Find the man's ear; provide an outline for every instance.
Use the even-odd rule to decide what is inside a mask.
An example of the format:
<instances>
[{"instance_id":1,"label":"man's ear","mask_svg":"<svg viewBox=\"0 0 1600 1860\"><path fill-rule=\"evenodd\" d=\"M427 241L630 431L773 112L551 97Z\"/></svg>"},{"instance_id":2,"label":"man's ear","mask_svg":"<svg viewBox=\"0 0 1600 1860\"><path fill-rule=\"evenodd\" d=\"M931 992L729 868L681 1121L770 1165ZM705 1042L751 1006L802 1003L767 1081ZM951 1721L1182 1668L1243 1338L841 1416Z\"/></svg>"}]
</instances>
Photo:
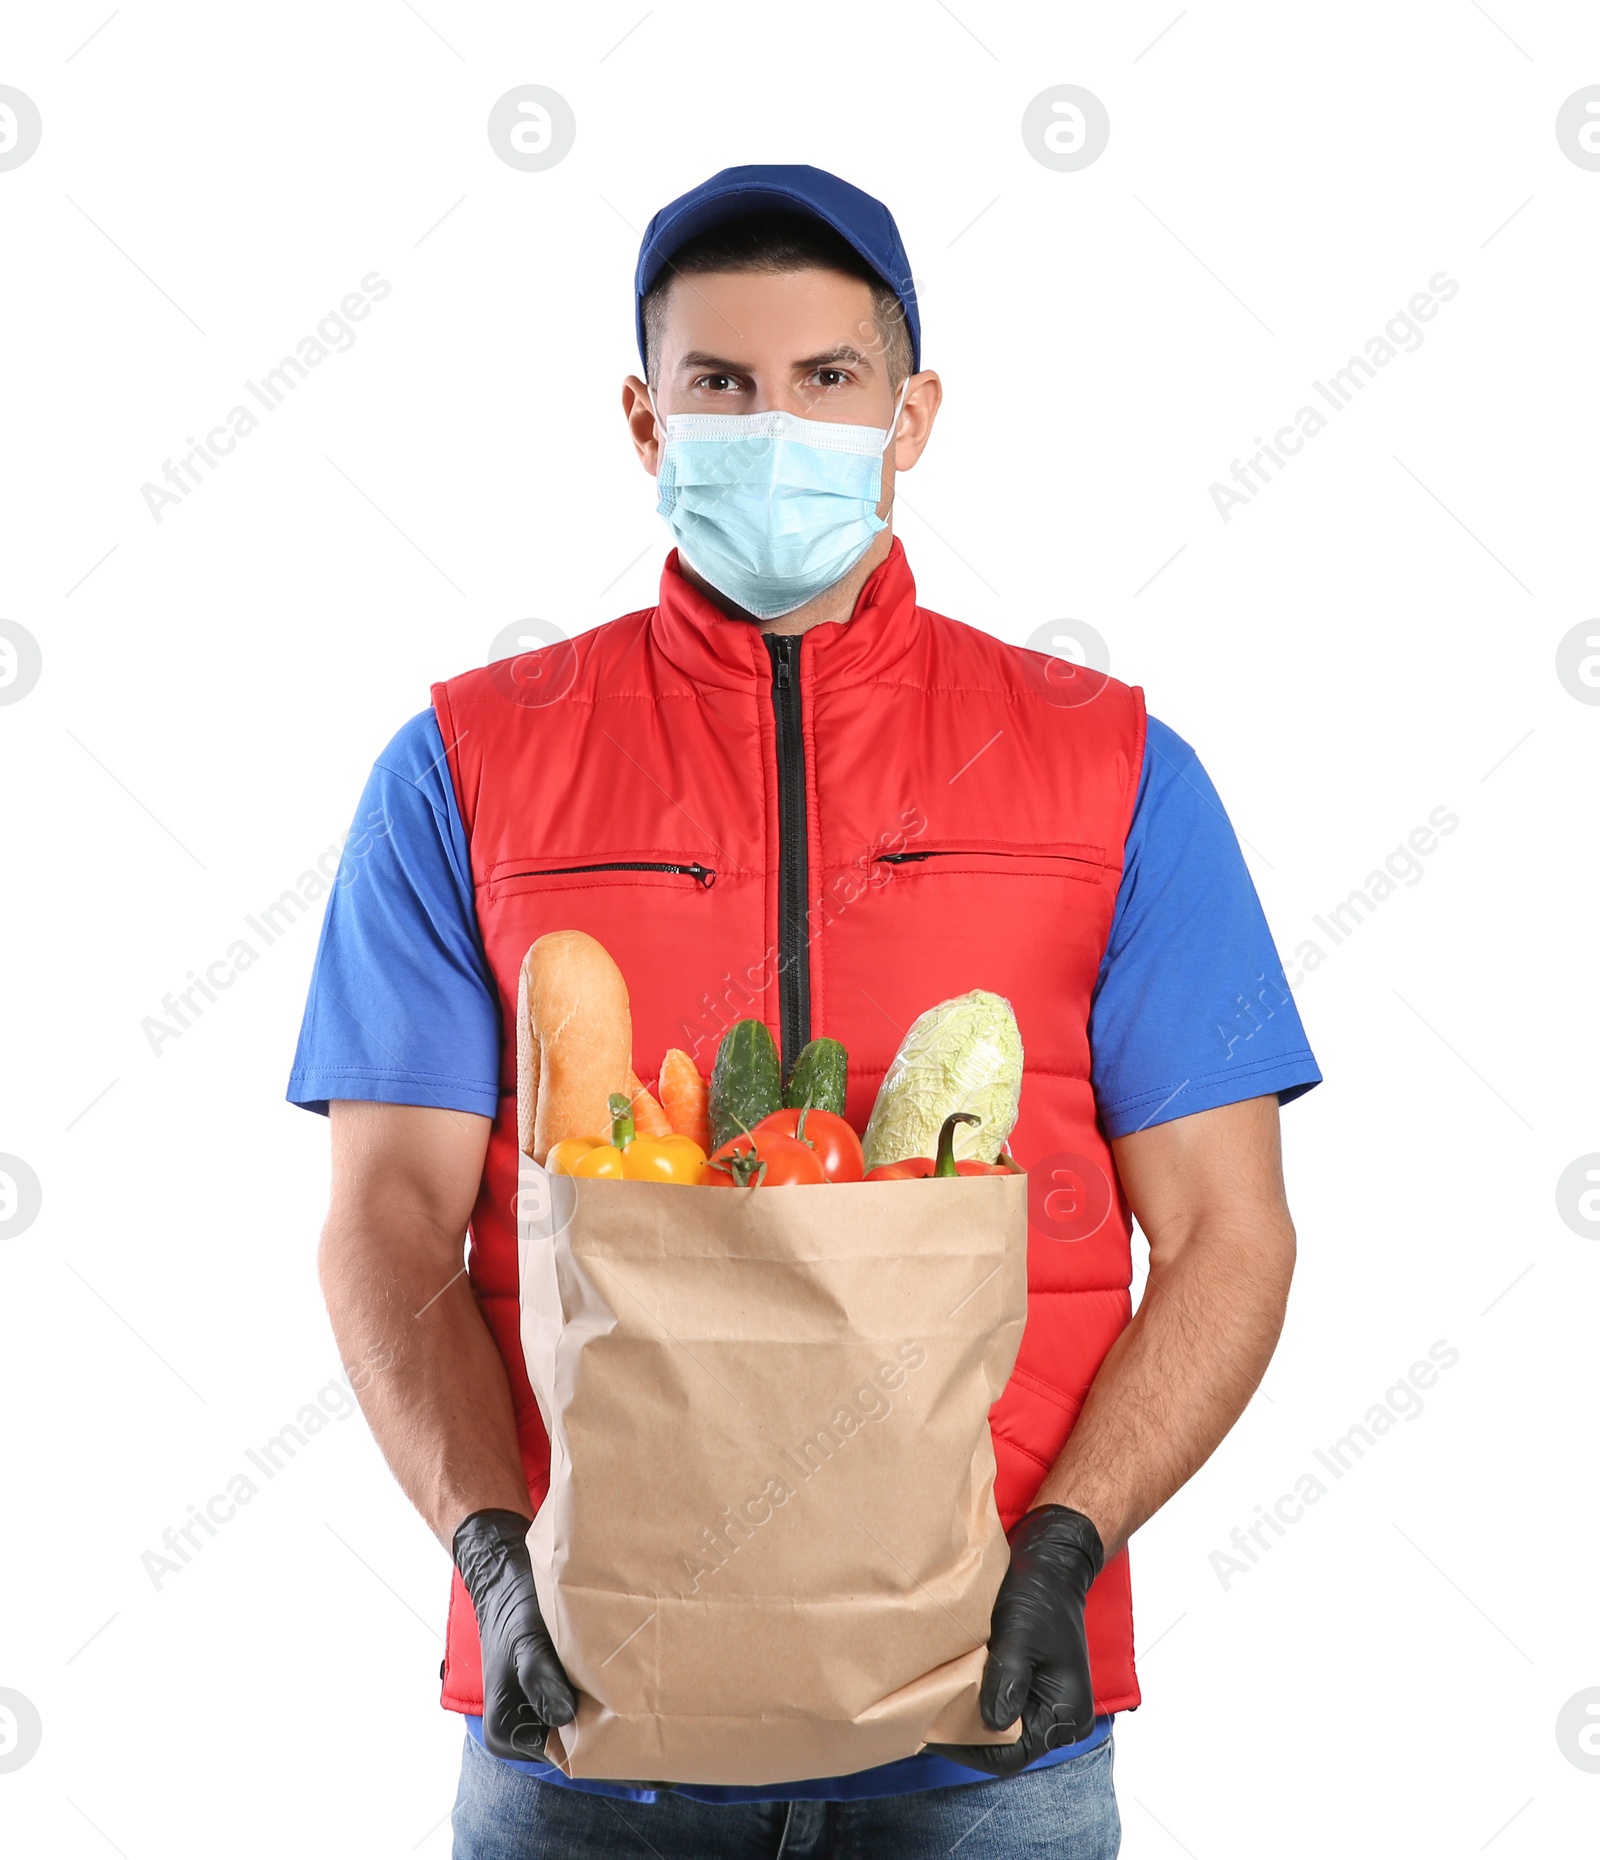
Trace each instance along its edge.
<instances>
[{"instance_id":1,"label":"man's ear","mask_svg":"<svg viewBox=\"0 0 1600 1860\"><path fill-rule=\"evenodd\" d=\"M656 476L659 467L661 435L651 406L647 384L637 376L630 375L624 382L622 390L622 405L630 436L639 460L647 472Z\"/></svg>"},{"instance_id":2,"label":"man's ear","mask_svg":"<svg viewBox=\"0 0 1600 1860\"><path fill-rule=\"evenodd\" d=\"M893 444L893 461L896 474L911 469L919 459L928 441L942 398L942 385L935 371L925 370L910 377Z\"/></svg>"}]
</instances>

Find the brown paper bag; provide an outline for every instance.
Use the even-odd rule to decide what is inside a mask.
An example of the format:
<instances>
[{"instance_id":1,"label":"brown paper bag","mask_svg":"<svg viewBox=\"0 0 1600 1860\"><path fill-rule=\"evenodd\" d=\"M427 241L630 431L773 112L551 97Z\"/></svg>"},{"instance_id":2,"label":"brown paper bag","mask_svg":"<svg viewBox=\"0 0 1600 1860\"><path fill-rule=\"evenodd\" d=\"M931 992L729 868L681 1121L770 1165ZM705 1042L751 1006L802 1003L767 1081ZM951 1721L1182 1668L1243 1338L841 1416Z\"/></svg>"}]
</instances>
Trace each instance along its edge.
<instances>
[{"instance_id":1,"label":"brown paper bag","mask_svg":"<svg viewBox=\"0 0 1600 1860\"><path fill-rule=\"evenodd\" d=\"M987 1415L1013 1368L1026 1312L1026 1181L1021 1175L745 1190L553 1177L524 1155L519 1190L522 1338L529 1374L551 1442L551 1484L528 1538L541 1610L580 1699L577 1721L549 1738L549 1758L578 1777L758 1785L847 1773L909 1756L928 1741L1006 1743L1019 1732L988 1733L976 1711L991 1609L1008 1557L992 1494L994 1462Z\"/></svg>"}]
</instances>

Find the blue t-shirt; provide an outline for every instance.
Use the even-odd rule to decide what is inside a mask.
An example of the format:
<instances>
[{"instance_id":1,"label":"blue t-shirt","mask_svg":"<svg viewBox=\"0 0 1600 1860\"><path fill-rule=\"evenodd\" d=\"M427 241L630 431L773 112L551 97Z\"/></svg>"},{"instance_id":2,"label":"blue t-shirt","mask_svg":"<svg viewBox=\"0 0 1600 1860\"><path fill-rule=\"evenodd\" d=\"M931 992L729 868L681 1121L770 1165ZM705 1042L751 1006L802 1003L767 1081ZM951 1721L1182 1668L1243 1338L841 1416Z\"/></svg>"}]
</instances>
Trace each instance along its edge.
<instances>
[{"instance_id":1,"label":"blue t-shirt","mask_svg":"<svg viewBox=\"0 0 1600 1860\"><path fill-rule=\"evenodd\" d=\"M1321 1081L1252 881L1220 800L1190 746L1152 718L1114 915L1090 1010L1091 1074L1103 1130L1109 1138L1269 1092L1285 1104ZM429 709L401 728L372 771L328 902L288 1093L291 1102L324 1113L332 1098L433 1106L494 1117L499 1105L499 1016L477 928L469 853L435 715ZM921 1754L848 1776L758 1789L683 1785L677 1793L699 1800L857 1799L987 1780L983 1773ZM654 1796L567 1777L549 1764L515 1766L560 1785L647 1801ZM1112 1719L1103 1715L1085 1741L1046 1754L1039 1765L1076 1757L1104 1742ZM481 1719L468 1717L468 1729L481 1742Z\"/></svg>"}]
</instances>

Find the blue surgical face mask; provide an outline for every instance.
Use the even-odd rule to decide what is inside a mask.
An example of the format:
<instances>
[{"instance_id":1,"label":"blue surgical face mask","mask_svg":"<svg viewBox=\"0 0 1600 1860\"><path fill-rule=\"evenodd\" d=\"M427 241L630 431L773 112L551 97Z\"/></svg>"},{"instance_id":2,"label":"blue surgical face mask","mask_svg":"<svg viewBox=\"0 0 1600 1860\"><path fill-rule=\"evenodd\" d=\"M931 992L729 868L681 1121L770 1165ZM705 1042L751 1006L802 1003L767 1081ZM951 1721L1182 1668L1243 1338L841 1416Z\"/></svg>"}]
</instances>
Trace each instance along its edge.
<instances>
[{"instance_id":1,"label":"blue surgical face mask","mask_svg":"<svg viewBox=\"0 0 1600 1860\"><path fill-rule=\"evenodd\" d=\"M894 435L909 381L905 382L888 429L805 419L780 410L746 415L698 414L656 416L665 436L658 469L658 511L673 532L684 560L731 601L760 619L773 619L799 608L845 576L887 524L876 514L882 487L882 457Z\"/></svg>"}]
</instances>

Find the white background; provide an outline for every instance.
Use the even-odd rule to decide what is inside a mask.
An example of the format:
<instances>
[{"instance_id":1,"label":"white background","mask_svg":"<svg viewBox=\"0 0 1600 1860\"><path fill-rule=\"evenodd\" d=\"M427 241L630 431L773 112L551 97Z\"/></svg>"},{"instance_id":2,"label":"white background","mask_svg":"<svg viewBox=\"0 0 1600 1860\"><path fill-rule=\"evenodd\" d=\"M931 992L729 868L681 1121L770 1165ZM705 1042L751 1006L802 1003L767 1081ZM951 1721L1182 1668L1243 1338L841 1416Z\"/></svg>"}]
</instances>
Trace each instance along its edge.
<instances>
[{"instance_id":1,"label":"white background","mask_svg":"<svg viewBox=\"0 0 1600 1860\"><path fill-rule=\"evenodd\" d=\"M1557 146L1557 108L1600 76L1600 15L1580 4L1024 7L924 4L769 10L733 5L151 5L17 9L0 70L43 114L39 152L0 179L6 396L0 610L39 640L43 678L0 718L8 892L0 1146L38 1172L44 1212L0 1249L6 1484L0 1682L38 1707L43 1747L0 1781L0 1843L31 1856L444 1855L461 1731L435 1704L448 1562L394 1487L359 1418L333 1424L159 1590L139 1561L336 1373L312 1262L326 1188L326 1126L282 1102L317 927L309 914L158 1058L140 1024L336 841L387 737L512 621L537 616L574 632L650 601L666 540L620 424L637 236L656 207L724 164L811 160L890 202L921 285L927 363L943 373L947 405L898 521L926 604L1017 640L1070 615L1106 636L1113 669L1197 747L1230 809L1285 957L1437 806L1461 825L1296 991L1326 1081L1283 1120L1301 1255L1285 1337L1260 1394L1212 1462L1134 1541L1144 1707L1118 1721L1117 1779L1130 1860L1250 1854L1572 1856L1594 1852L1600 1785L1557 1748L1557 1711L1600 1677L1594 1570L1593 1368L1599 1246L1557 1214L1560 1172L1600 1145L1593 1075L1593 708L1557 681L1557 642L1593 614L1599 180ZM359 329L181 505L154 522L140 491L374 268L394 286ZM1224 523L1207 490L1444 269L1460 292L1272 484ZM1440 1338L1461 1353L1426 1401L1226 1589L1209 1561ZM485 131L493 101L524 82L557 89L577 114L574 152L543 174L498 160ZM1082 172L1053 172L1023 146L1023 107L1058 82L1091 89L1110 111L1110 147Z\"/></svg>"}]
</instances>

